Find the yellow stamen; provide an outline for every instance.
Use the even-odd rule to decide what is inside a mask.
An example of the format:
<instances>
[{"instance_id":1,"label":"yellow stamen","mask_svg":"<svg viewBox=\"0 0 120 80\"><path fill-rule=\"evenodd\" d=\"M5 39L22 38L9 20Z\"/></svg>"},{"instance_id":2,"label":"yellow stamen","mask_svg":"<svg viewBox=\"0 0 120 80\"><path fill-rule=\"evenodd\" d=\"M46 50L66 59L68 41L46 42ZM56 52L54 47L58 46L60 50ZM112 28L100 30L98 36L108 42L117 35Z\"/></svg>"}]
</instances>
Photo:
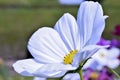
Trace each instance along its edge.
<instances>
[{"instance_id":1,"label":"yellow stamen","mask_svg":"<svg viewBox=\"0 0 120 80\"><path fill-rule=\"evenodd\" d=\"M97 80L98 77L98 73L96 72L92 72L90 75L90 76L92 80Z\"/></svg>"},{"instance_id":2,"label":"yellow stamen","mask_svg":"<svg viewBox=\"0 0 120 80\"><path fill-rule=\"evenodd\" d=\"M78 50L71 50L69 54L67 54L64 58L64 63L67 64L71 64L76 53L78 53Z\"/></svg>"}]
</instances>

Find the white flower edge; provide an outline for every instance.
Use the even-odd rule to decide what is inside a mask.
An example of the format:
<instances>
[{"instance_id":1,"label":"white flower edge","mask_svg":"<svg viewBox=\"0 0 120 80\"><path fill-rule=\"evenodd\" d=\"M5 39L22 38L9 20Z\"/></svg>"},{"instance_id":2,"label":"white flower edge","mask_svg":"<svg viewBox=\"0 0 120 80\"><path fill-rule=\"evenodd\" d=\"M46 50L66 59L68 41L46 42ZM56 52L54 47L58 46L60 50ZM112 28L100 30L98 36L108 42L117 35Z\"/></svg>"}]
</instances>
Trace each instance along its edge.
<instances>
[{"instance_id":1,"label":"white flower edge","mask_svg":"<svg viewBox=\"0 0 120 80\"><path fill-rule=\"evenodd\" d=\"M36 61L33 59L26 59L24 60L20 60L13 64L13 66L15 70L15 71L24 76L29 76L44 77L59 77L63 76L66 72L68 70L72 70L73 68L73 70L77 68L72 66L72 65L59 64L55 63L57 64L53 63L55 64L41 64L37 61Z\"/></svg>"},{"instance_id":2,"label":"white flower edge","mask_svg":"<svg viewBox=\"0 0 120 80\"><path fill-rule=\"evenodd\" d=\"M119 55L120 50L117 48L114 47L110 49L104 49L106 48L101 49L93 55L91 59L87 61L88 62L84 65L83 69L91 68L97 70L95 69L100 70L105 66L107 66L113 69L117 68L120 64L118 59L117 58ZM103 58L101 57L100 57L102 53L104 53L103 57L104 56Z\"/></svg>"},{"instance_id":3,"label":"white flower edge","mask_svg":"<svg viewBox=\"0 0 120 80\"><path fill-rule=\"evenodd\" d=\"M65 75L62 80L80 80L80 77L78 73L69 73Z\"/></svg>"},{"instance_id":4,"label":"white flower edge","mask_svg":"<svg viewBox=\"0 0 120 80\"><path fill-rule=\"evenodd\" d=\"M32 80L48 80L46 78L38 77L34 77L34 79Z\"/></svg>"},{"instance_id":5,"label":"white flower edge","mask_svg":"<svg viewBox=\"0 0 120 80\"><path fill-rule=\"evenodd\" d=\"M79 27L79 31L81 35L79 36L81 36L81 40L82 46L92 44L96 44L100 39L102 33L105 27L105 19L109 16L103 16L103 11L101 5L97 2L90 1L87 1L83 2L80 6L80 7L78 11L77 19L77 23ZM83 34L85 35L82 35Z\"/></svg>"}]
</instances>

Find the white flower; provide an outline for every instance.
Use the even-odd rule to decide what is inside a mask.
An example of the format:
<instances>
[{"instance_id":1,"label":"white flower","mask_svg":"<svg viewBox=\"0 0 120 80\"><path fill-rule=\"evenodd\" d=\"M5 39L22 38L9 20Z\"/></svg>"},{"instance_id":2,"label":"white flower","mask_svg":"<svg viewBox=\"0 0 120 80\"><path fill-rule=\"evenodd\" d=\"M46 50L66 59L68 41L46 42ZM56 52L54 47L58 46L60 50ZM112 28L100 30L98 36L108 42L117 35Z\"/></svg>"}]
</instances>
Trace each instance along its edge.
<instances>
[{"instance_id":1,"label":"white flower","mask_svg":"<svg viewBox=\"0 0 120 80\"><path fill-rule=\"evenodd\" d=\"M62 80L80 80L80 77L78 73L70 73L66 75L65 75Z\"/></svg>"},{"instance_id":2,"label":"white flower","mask_svg":"<svg viewBox=\"0 0 120 80\"><path fill-rule=\"evenodd\" d=\"M34 80L48 80L46 78L36 77L35 76Z\"/></svg>"},{"instance_id":3,"label":"white flower","mask_svg":"<svg viewBox=\"0 0 120 80\"><path fill-rule=\"evenodd\" d=\"M95 44L99 41L99 40L104 29L106 16L103 16L103 13L101 5L99 3L90 1L91 2L85 1L87 2L82 3L80 8L78 12L77 21L76 21L74 17L68 13L64 14L58 21L54 27L54 30L53 28L45 27L41 28L34 33L30 39L28 43L28 48L30 52L34 58L32 59L30 59L20 60L13 64L15 71L22 75L26 76L45 77L60 77L64 75L67 71L77 69L82 60L84 60L88 58L101 48L102 47Z\"/></svg>"},{"instance_id":4,"label":"white flower","mask_svg":"<svg viewBox=\"0 0 120 80\"><path fill-rule=\"evenodd\" d=\"M93 58L87 62L84 66L84 70L85 69L89 67L95 69L95 68L99 70L100 70L105 66L107 66L113 69L117 68L120 64L118 58L120 51L118 48L112 47L114 48L108 49L101 49L91 57Z\"/></svg>"},{"instance_id":5,"label":"white flower","mask_svg":"<svg viewBox=\"0 0 120 80\"><path fill-rule=\"evenodd\" d=\"M60 5L61 4L70 5L78 5L82 2L86 0L59 0Z\"/></svg>"}]
</instances>

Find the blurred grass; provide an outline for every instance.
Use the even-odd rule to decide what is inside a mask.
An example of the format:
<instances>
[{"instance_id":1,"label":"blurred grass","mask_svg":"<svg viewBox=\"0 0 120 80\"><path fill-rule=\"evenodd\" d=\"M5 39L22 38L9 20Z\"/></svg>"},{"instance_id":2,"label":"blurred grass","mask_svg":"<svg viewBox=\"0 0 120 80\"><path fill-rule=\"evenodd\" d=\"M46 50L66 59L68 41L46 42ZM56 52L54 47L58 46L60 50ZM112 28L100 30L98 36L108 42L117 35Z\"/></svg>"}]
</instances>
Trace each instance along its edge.
<instances>
[{"instance_id":1,"label":"blurred grass","mask_svg":"<svg viewBox=\"0 0 120 80\"><path fill-rule=\"evenodd\" d=\"M14 76L7 77L9 78L6 80L33 80L33 77L27 77L16 75ZM61 79L53 78L51 79L46 79L49 80L59 80ZM0 80L5 80L1 77L0 75Z\"/></svg>"},{"instance_id":2,"label":"blurred grass","mask_svg":"<svg viewBox=\"0 0 120 80\"><path fill-rule=\"evenodd\" d=\"M26 50L27 42L32 33L38 29L38 28L46 26L53 27L58 19L65 13L68 12L75 16L76 17L78 6L62 6L59 4L58 4L57 0L18 0L0 0L0 57L2 57L5 59L11 59L15 58L19 59L20 58L24 58L26 54ZM104 0L104 1L102 4L105 14L109 16L109 17L106 22L106 27L103 35L106 39L110 39L115 36L110 35L110 33L114 28L115 25L120 24L120 17L119 19L120 11L120 3L116 0ZM10 80L32 80L32 78L26 77L21 77L17 75L15 76L10 77ZM0 79L1 80L2 80L1 76ZM53 80L52 78L51 80Z\"/></svg>"},{"instance_id":3,"label":"blurred grass","mask_svg":"<svg viewBox=\"0 0 120 80\"><path fill-rule=\"evenodd\" d=\"M16 75L12 76L10 76L8 77L7 75L7 79L4 79L4 78L0 76L0 80L33 80L33 77L28 77ZM46 79L49 80L60 80L56 78L52 79Z\"/></svg>"},{"instance_id":4,"label":"blurred grass","mask_svg":"<svg viewBox=\"0 0 120 80\"><path fill-rule=\"evenodd\" d=\"M114 38L114 37L117 38L115 37L116 36L111 35L111 31L113 31L114 27L118 24L120 24L120 17L119 19L120 13L120 2L119 4L118 0L104 0L103 5L105 14L109 16L106 22L106 26L103 36L108 39ZM117 37L119 40L120 38L120 37Z\"/></svg>"},{"instance_id":5,"label":"blurred grass","mask_svg":"<svg viewBox=\"0 0 120 80\"><path fill-rule=\"evenodd\" d=\"M52 1L46 0L0 0L0 6L30 6L28 7L33 6L46 6L50 5L48 6L52 5L56 5L57 4L58 6L58 1L56 0L50 0Z\"/></svg>"},{"instance_id":6,"label":"blurred grass","mask_svg":"<svg viewBox=\"0 0 120 80\"><path fill-rule=\"evenodd\" d=\"M10 78L9 76L7 80L33 80L33 78L29 77L25 77L15 76L11 76ZM4 80L4 78L0 77L0 80Z\"/></svg>"},{"instance_id":7,"label":"blurred grass","mask_svg":"<svg viewBox=\"0 0 120 80\"><path fill-rule=\"evenodd\" d=\"M65 13L63 12L69 12L75 15L77 11L77 8L73 7L72 7L68 9L68 7L64 8L59 8L59 7L57 8L42 8L32 9L24 8L16 9L18 8L14 9L1 9L0 12L0 33L1 39L0 37L0 42L2 46L0 46L0 55L4 57L10 58L14 57L19 58L24 57L25 52L28 39L32 32L41 27L48 26L52 27L54 26L56 21ZM11 55L11 56L9 55L10 53ZM4 53L6 54L3 54Z\"/></svg>"}]
</instances>

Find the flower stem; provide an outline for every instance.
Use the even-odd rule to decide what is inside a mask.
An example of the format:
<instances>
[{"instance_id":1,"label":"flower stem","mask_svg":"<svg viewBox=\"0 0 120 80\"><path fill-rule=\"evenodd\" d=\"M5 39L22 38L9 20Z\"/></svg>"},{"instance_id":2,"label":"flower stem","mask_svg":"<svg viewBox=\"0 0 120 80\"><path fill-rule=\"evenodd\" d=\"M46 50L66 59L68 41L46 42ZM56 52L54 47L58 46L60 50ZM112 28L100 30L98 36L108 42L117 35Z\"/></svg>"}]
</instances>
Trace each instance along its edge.
<instances>
[{"instance_id":1,"label":"flower stem","mask_svg":"<svg viewBox=\"0 0 120 80\"><path fill-rule=\"evenodd\" d=\"M80 80L84 80L83 77L82 73L82 69L79 70Z\"/></svg>"},{"instance_id":2,"label":"flower stem","mask_svg":"<svg viewBox=\"0 0 120 80\"><path fill-rule=\"evenodd\" d=\"M120 79L120 76L117 72L110 68L108 68L116 77Z\"/></svg>"}]
</instances>

